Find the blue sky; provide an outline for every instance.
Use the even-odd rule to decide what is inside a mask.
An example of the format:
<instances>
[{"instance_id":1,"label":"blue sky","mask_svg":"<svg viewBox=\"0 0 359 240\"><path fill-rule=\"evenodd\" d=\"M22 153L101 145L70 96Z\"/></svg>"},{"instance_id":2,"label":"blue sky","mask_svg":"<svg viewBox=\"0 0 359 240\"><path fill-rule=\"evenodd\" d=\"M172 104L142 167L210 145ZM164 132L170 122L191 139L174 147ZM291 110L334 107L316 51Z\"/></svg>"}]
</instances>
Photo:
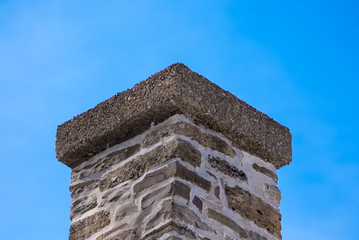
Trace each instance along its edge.
<instances>
[{"instance_id":1,"label":"blue sky","mask_svg":"<svg viewBox=\"0 0 359 240\"><path fill-rule=\"evenodd\" d=\"M55 160L55 136L57 126L114 95L131 87L136 83L175 62L183 62L191 68L289 128L293 136L293 163L278 171L282 200L281 204L283 240L359 240L359 189L357 185L359 181L359 129L357 124L359 116L357 95L359 88L359 4L355 0L245 1L120 1L42 1L0 0L0 198L1 212L0 239L68 239L70 196L68 189L70 182L70 169Z\"/></svg>"}]
</instances>

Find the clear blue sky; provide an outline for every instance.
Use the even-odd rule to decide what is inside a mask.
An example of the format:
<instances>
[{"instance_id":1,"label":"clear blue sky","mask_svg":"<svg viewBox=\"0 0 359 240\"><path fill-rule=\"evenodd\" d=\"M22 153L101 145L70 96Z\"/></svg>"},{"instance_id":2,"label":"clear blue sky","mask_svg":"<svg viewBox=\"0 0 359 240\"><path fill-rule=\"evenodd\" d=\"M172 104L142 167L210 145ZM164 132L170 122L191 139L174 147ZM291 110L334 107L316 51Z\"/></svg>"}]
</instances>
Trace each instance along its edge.
<instances>
[{"instance_id":1,"label":"clear blue sky","mask_svg":"<svg viewBox=\"0 0 359 240\"><path fill-rule=\"evenodd\" d=\"M205 0L155 1L74 1L0 0L0 202L1 210L0 239L64 240L68 238L70 198L68 187L70 183L70 169L55 159L55 137L57 125L90 108L175 62L183 62L191 68L289 128L293 136L293 163L279 170L279 186L282 191L282 209L283 240L359 240L359 146L358 109L359 71L359 1L340 0L212 1Z\"/></svg>"}]
</instances>

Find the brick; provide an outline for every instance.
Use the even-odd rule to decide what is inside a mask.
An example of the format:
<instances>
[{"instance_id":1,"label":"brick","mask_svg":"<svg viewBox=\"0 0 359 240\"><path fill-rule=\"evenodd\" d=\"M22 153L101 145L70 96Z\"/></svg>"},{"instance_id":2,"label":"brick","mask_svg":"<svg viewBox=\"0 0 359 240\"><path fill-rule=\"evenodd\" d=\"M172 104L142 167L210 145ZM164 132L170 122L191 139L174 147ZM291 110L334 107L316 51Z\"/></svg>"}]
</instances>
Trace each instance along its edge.
<instances>
[{"instance_id":1,"label":"brick","mask_svg":"<svg viewBox=\"0 0 359 240\"><path fill-rule=\"evenodd\" d=\"M85 191L93 190L98 187L98 180L92 180L84 182L74 185L70 186L69 190L70 190L72 198L81 193Z\"/></svg>"},{"instance_id":2,"label":"brick","mask_svg":"<svg viewBox=\"0 0 359 240\"><path fill-rule=\"evenodd\" d=\"M158 208L158 212L150 218L145 227L146 231L154 228L155 227L168 220L175 220L177 219L182 222L185 222L192 225L205 231L213 231L206 223L202 222L200 218L198 217L196 213L191 210L186 206L182 206L176 203L172 200L165 200Z\"/></svg>"},{"instance_id":3,"label":"brick","mask_svg":"<svg viewBox=\"0 0 359 240\"><path fill-rule=\"evenodd\" d=\"M185 122L180 122L172 125L168 125L160 128L147 135L144 141L144 146L148 146L160 142L163 137L169 136L177 134L189 137L203 146L207 147L220 152L229 156L233 157L237 154L235 152L226 142L214 135L202 132L201 130L189 123Z\"/></svg>"},{"instance_id":4,"label":"brick","mask_svg":"<svg viewBox=\"0 0 359 240\"><path fill-rule=\"evenodd\" d=\"M213 219L219 223L226 226L231 229L236 233L242 238L247 238L248 236L248 235L244 229L238 225L231 219L220 213L214 210L209 208L208 211L208 217Z\"/></svg>"},{"instance_id":5,"label":"brick","mask_svg":"<svg viewBox=\"0 0 359 240\"><path fill-rule=\"evenodd\" d=\"M205 190L209 192L211 187L211 182L198 175L193 171L190 170L182 165L178 163L177 166L176 176L193 183L197 185Z\"/></svg>"},{"instance_id":6,"label":"brick","mask_svg":"<svg viewBox=\"0 0 359 240\"><path fill-rule=\"evenodd\" d=\"M164 162L174 158L179 158L192 164L199 164L201 156L198 150L194 151L193 146L188 143L178 139L174 139L166 144L158 147L154 149L148 153L137 158L127 163L115 170L105 175L101 180L99 186L101 191L115 186L125 181L138 179L140 177L146 172Z\"/></svg>"},{"instance_id":7,"label":"brick","mask_svg":"<svg viewBox=\"0 0 359 240\"><path fill-rule=\"evenodd\" d=\"M171 221L162 226L150 232L144 236L141 240L156 240L158 239L166 233L175 232L181 236L182 236L189 240L193 240L197 239L196 235L193 231L186 227L176 223L177 222ZM170 236L170 237L166 239L179 239L179 238L174 236Z\"/></svg>"},{"instance_id":8,"label":"brick","mask_svg":"<svg viewBox=\"0 0 359 240\"><path fill-rule=\"evenodd\" d=\"M220 194L220 187L218 186L217 185L214 189L214 194L219 200L220 196L219 198Z\"/></svg>"},{"instance_id":9,"label":"brick","mask_svg":"<svg viewBox=\"0 0 359 240\"><path fill-rule=\"evenodd\" d=\"M127 224L122 224L118 226L113 228L110 230L102 234L95 239L98 240L103 240L107 238L108 236L117 231L119 231L119 230L124 228Z\"/></svg>"},{"instance_id":10,"label":"brick","mask_svg":"<svg viewBox=\"0 0 359 240\"><path fill-rule=\"evenodd\" d=\"M198 197L196 196L194 196L193 201L192 199L193 204L197 207L200 212L202 212L203 204L202 200Z\"/></svg>"},{"instance_id":11,"label":"brick","mask_svg":"<svg viewBox=\"0 0 359 240\"><path fill-rule=\"evenodd\" d=\"M238 186L232 188L226 185L225 191L227 198L229 208L236 212L244 218L254 222L258 227L266 229L268 232L276 237L281 239L281 225L280 223L281 219L281 215L278 209L276 209L258 197L243 189Z\"/></svg>"},{"instance_id":12,"label":"brick","mask_svg":"<svg viewBox=\"0 0 359 240\"><path fill-rule=\"evenodd\" d=\"M145 176L139 183L135 184L135 185L133 189L135 193L137 193L147 188L163 181L167 179L176 175L177 167L177 162L172 162L168 164L159 169L152 172L147 173Z\"/></svg>"},{"instance_id":13,"label":"brick","mask_svg":"<svg viewBox=\"0 0 359 240\"><path fill-rule=\"evenodd\" d=\"M109 214L110 213L105 211L101 211L99 212L94 214L84 219L82 219L78 221L71 224L69 240L77 240L89 237L91 235L104 227L110 223Z\"/></svg>"},{"instance_id":14,"label":"brick","mask_svg":"<svg viewBox=\"0 0 359 240\"><path fill-rule=\"evenodd\" d=\"M119 201L120 200L127 197L129 193L129 189L130 190L128 185L126 186L121 186L120 190L116 191L115 193L111 195L111 197L109 201L110 203Z\"/></svg>"},{"instance_id":15,"label":"brick","mask_svg":"<svg viewBox=\"0 0 359 240\"><path fill-rule=\"evenodd\" d=\"M249 231L249 239L252 240L268 240L267 238L258 233L253 231Z\"/></svg>"},{"instance_id":16,"label":"brick","mask_svg":"<svg viewBox=\"0 0 359 240\"><path fill-rule=\"evenodd\" d=\"M135 154L139 151L141 145L137 144L124 149L122 149L118 151L110 153L95 163L86 166L80 170L73 170L72 173L71 177L72 181L76 181L85 177L87 177L93 174L98 173L126 159Z\"/></svg>"},{"instance_id":17,"label":"brick","mask_svg":"<svg viewBox=\"0 0 359 240\"><path fill-rule=\"evenodd\" d=\"M133 228L135 229L129 229L119 233L113 237L109 238L112 240L133 240L138 239L137 229Z\"/></svg>"},{"instance_id":18,"label":"brick","mask_svg":"<svg viewBox=\"0 0 359 240\"><path fill-rule=\"evenodd\" d=\"M235 239L229 236L225 235L225 239L223 240L233 240Z\"/></svg>"},{"instance_id":19,"label":"brick","mask_svg":"<svg viewBox=\"0 0 359 240\"><path fill-rule=\"evenodd\" d=\"M70 217L71 220L75 217L79 215L81 215L90 210L94 208L98 205L97 202L97 198L96 194L91 194L93 195L86 196L82 198L78 199L71 204L71 208Z\"/></svg>"},{"instance_id":20,"label":"brick","mask_svg":"<svg viewBox=\"0 0 359 240\"><path fill-rule=\"evenodd\" d=\"M172 182L166 186L159 189L155 190L144 196L142 200L141 207L142 209L146 208L151 205L155 202L166 197L173 196L179 196L187 200L190 200L190 187L178 181L174 181Z\"/></svg>"},{"instance_id":21,"label":"brick","mask_svg":"<svg viewBox=\"0 0 359 240\"><path fill-rule=\"evenodd\" d=\"M171 236L165 239L166 240L183 240L180 238L175 236Z\"/></svg>"},{"instance_id":22,"label":"brick","mask_svg":"<svg viewBox=\"0 0 359 240\"><path fill-rule=\"evenodd\" d=\"M270 199L274 201L279 205L281 200L281 193L277 186L272 185L268 184L264 184L264 186L265 196Z\"/></svg>"},{"instance_id":23,"label":"brick","mask_svg":"<svg viewBox=\"0 0 359 240\"><path fill-rule=\"evenodd\" d=\"M178 162L176 161L170 163L159 169L153 172L147 173L143 180L138 183L134 186L134 192L137 193L151 186L161 182L171 177L179 177L183 179L191 182L197 185L207 191L209 191L211 186L210 182L202 177L198 176L195 172L190 170Z\"/></svg>"},{"instance_id":24,"label":"brick","mask_svg":"<svg viewBox=\"0 0 359 240\"><path fill-rule=\"evenodd\" d=\"M247 181L247 177L245 173L234 166L229 164L226 160L223 160L217 157L208 156L208 162L209 162L211 167L218 170L223 173L231 177L238 179L242 181Z\"/></svg>"},{"instance_id":25,"label":"brick","mask_svg":"<svg viewBox=\"0 0 359 240\"><path fill-rule=\"evenodd\" d=\"M128 203L122 203L118 208L116 212L115 217L116 221L120 220L124 218L129 215L131 215L137 212L138 212L138 208L134 203L130 202Z\"/></svg>"},{"instance_id":26,"label":"brick","mask_svg":"<svg viewBox=\"0 0 359 240\"><path fill-rule=\"evenodd\" d=\"M252 166L252 168L258 172L263 174L271 178L276 182L278 181L278 177L277 177L276 173L264 167L257 165L259 164L254 163Z\"/></svg>"},{"instance_id":27,"label":"brick","mask_svg":"<svg viewBox=\"0 0 359 240\"><path fill-rule=\"evenodd\" d=\"M201 162L201 153L196 149L188 142L180 139L177 139L176 144L177 142L177 146L175 147L171 157L173 157L171 158L177 157L184 161L189 163L193 166L196 167L200 166Z\"/></svg>"}]
</instances>

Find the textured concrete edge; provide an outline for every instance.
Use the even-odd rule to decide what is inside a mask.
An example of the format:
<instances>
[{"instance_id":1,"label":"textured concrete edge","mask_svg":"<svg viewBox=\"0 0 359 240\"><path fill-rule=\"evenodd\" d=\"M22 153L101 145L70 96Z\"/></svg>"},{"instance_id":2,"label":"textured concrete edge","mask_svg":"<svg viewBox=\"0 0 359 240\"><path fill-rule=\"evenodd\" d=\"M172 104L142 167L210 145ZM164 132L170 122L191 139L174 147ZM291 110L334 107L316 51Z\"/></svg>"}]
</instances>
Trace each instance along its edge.
<instances>
[{"instance_id":1,"label":"textured concrete edge","mask_svg":"<svg viewBox=\"0 0 359 240\"><path fill-rule=\"evenodd\" d=\"M85 161L93 155L98 153L110 146L117 144L143 132L150 127L152 122L158 123L175 114L180 113L207 127L223 134L234 143L237 147L256 155L273 164L278 168L290 163L292 158L291 135L288 129L242 101L232 94L222 89L202 76L192 71L183 64L178 63L170 66L136 85L132 89L119 93L86 112L79 115L59 126L57 131L56 150L58 160L72 168Z\"/></svg>"}]
</instances>

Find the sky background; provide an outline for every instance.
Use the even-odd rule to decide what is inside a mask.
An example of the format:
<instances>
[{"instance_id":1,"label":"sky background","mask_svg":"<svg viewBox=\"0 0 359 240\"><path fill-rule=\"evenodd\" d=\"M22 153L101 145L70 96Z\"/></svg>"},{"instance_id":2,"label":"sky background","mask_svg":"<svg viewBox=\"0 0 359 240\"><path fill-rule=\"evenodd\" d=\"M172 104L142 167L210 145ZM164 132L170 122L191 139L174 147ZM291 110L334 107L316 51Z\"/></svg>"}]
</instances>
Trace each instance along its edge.
<instances>
[{"instance_id":1,"label":"sky background","mask_svg":"<svg viewBox=\"0 0 359 240\"><path fill-rule=\"evenodd\" d=\"M129 88L173 63L181 62L290 129L293 137L293 163L279 170L279 187L282 192L282 234L284 240L359 240L359 147L358 108L359 72L359 1L339 0L210 1L206 0L162 1L112 1L42 1L0 0L0 202L1 210L0 239L64 240L68 238L69 228L70 194L68 189L70 182L70 169L56 160L55 139L57 126L116 94Z\"/></svg>"}]
</instances>

